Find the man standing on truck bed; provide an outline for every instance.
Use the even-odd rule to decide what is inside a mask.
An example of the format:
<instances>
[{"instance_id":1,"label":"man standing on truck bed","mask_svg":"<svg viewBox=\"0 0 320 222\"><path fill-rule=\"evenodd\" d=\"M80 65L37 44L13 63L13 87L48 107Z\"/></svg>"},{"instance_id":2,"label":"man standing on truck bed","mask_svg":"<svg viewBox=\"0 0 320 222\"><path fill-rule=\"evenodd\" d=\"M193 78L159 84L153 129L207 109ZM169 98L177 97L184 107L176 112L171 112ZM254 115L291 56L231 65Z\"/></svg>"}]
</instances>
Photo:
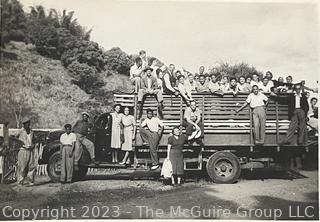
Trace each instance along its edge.
<instances>
[{"instance_id":1,"label":"man standing on truck bed","mask_svg":"<svg viewBox=\"0 0 320 222\"><path fill-rule=\"evenodd\" d=\"M266 114L265 107L267 104L268 99L263 93L259 92L259 89L257 85L253 85L252 90L253 92L249 94L247 98L245 103L237 110L234 112L238 113L248 105L250 105L251 108L253 112L254 136L256 145L263 145L265 140L265 132Z\"/></svg>"},{"instance_id":2,"label":"man standing on truck bed","mask_svg":"<svg viewBox=\"0 0 320 222\"><path fill-rule=\"evenodd\" d=\"M296 130L298 129L298 142L297 140L298 145L305 145L307 141L307 127L306 122L307 114L309 109L309 105L306 96L302 92L302 88L300 84L298 84L294 86L294 94L288 95L281 96L281 94L279 95L273 93L272 95L274 99L275 99L280 103L288 104L289 114L289 119L291 120L285 139L280 143L283 145L287 145L291 144L293 138Z\"/></svg>"},{"instance_id":3,"label":"man standing on truck bed","mask_svg":"<svg viewBox=\"0 0 320 222\"><path fill-rule=\"evenodd\" d=\"M82 145L87 149L90 155L92 162L96 164L95 157L94 144L88 139L85 137L88 135L88 131L92 129L92 125L89 121L89 117L90 117L89 113L85 112L82 112L82 119L77 121L73 127L73 131L76 135L77 137L76 146L75 144L74 160L75 170L79 169L78 168L78 163L81 157L82 153Z\"/></svg>"},{"instance_id":4,"label":"man standing on truck bed","mask_svg":"<svg viewBox=\"0 0 320 222\"><path fill-rule=\"evenodd\" d=\"M148 143L150 148L150 153L152 164L152 165L151 169L154 170L158 168L159 166L158 153L157 155L159 140L160 138L164 128L164 126L162 122L159 118L153 116L153 112L150 108L147 111L147 118L141 122L140 123L140 135L143 141ZM147 125L148 129L143 128Z\"/></svg>"}]
</instances>

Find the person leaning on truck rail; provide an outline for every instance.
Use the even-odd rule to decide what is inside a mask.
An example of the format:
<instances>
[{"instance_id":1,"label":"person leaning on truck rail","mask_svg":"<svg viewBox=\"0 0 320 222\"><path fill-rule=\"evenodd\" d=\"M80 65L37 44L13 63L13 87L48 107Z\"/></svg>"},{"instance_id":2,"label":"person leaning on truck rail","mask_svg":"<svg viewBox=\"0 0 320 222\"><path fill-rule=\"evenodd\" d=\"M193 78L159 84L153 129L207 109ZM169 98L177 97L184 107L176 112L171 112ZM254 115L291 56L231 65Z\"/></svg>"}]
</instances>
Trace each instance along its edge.
<instances>
[{"instance_id":1,"label":"person leaning on truck rail","mask_svg":"<svg viewBox=\"0 0 320 222\"><path fill-rule=\"evenodd\" d=\"M36 168L34 154L34 145L35 147L34 140L35 140L33 132L30 126L31 122L29 118L24 118L22 121L23 127L19 131L17 135L18 139L22 141L24 143L23 144L18 153L17 162L17 183L20 185L30 185L30 186L34 185L34 179L36 171Z\"/></svg>"},{"instance_id":2,"label":"person leaning on truck rail","mask_svg":"<svg viewBox=\"0 0 320 222\"><path fill-rule=\"evenodd\" d=\"M257 85L253 85L252 89L252 93L249 94L246 100L246 102L238 109L234 112L238 113L248 105L249 105L253 112L254 136L256 145L263 145L265 140L265 133L266 113L265 108L267 104L268 100L268 99L263 93L259 92L259 89Z\"/></svg>"},{"instance_id":3,"label":"person leaning on truck rail","mask_svg":"<svg viewBox=\"0 0 320 222\"><path fill-rule=\"evenodd\" d=\"M162 122L159 118L153 116L153 110L149 109L147 109L147 118L142 121L140 119L140 134L142 141L147 142L149 145L150 149L150 153L152 164L151 170L155 170L155 169L159 168L159 161L157 151L158 153L158 146L160 138L164 128L164 124ZM149 129L147 129L143 127L147 127Z\"/></svg>"},{"instance_id":4,"label":"person leaning on truck rail","mask_svg":"<svg viewBox=\"0 0 320 222\"><path fill-rule=\"evenodd\" d=\"M78 120L73 127L72 130L76 135L77 137L74 154L74 166L75 170L78 170L78 166L83 150L81 145L83 145L88 151L90 155L91 161L96 164L98 164L97 163L95 159L95 151L94 144L88 139L86 137L93 126L89 121L90 115L86 112L82 112L81 117L82 115L82 119Z\"/></svg>"}]
</instances>

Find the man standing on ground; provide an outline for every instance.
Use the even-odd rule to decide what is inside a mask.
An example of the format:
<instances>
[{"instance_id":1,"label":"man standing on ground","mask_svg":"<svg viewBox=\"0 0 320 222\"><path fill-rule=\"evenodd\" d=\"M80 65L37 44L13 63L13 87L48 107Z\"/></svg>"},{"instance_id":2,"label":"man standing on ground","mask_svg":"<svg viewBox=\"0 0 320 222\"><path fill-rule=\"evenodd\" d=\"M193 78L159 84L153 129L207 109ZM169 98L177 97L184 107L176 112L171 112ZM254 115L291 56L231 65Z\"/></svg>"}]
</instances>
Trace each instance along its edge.
<instances>
[{"instance_id":1,"label":"man standing on ground","mask_svg":"<svg viewBox=\"0 0 320 222\"><path fill-rule=\"evenodd\" d=\"M159 118L153 116L153 112L151 109L147 109L147 118L141 122L140 127L140 135L143 141L148 143L150 148L150 153L152 165L151 169L154 170L158 168L159 166L158 153L157 155L159 140L160 138L164 128L164 126L162 122ZM147 127L149 129L147 129L143 127Z\"/></svg>"},{"instance_id":2,"label":"man standing on ground","mask_svg":"<svg viewBox=\"0 0 320 222\"><path fill-rule=\"evenodd\" d=\"M81 157L83 150L82 146L84 146L90 154L91 160L93 163L97 164L96 160L95 159L95 155L94 144L88 139L86 137L91 129L92 129L92 125L89 121L90 115L86 112L82 112L82 119L77 121L73 127L73 131L76 135L77 138L75 146L74 157L74 166L75 170L78 170L79 161Z\"/></svg>"},{"instance_id":3,"label":"man standing on ground","mask_svg":"<svg viewBox=\"0 0 320 222\"><path fill-rule=\"evenodd\" d=\"M253 112L254 136L256 145L263 145L265 140L265 133L266 113L265 108L267 104L268 99L263 93L259 92L259 89L257 85L255 85L251 88L253 92L249 94L245 103L237 110L234 112L238 113L248 105L250 105L251 108Z\"/></svg>"},{"instance_id":4,"label":"man standing on ground","mask_svg":"<svg viewBox=\"0 0 320 222\"><path fill-rule=\"evenodd\" d=\"M72 133L71 130L72 127L71 124L67 124L63 127L65 128L66 132L61 135L60 140L61 145L60 149L61 155L61 175L60 179L61 183L71 183L72 181L73 170L74 158L74 152L76 140L76 134Z\"/></svg>"},{"instance_id":5,"label":"man standing on ground","mask_svg":"<svg viewBox=\"0 0 320 222\"><path fill-rule=\"evenodd\" d=\"M36 171L36 168L34 156L34 137L33 132L30 126L31 122L29 118L24 118L22 121L23 127L19 132L17 136L19 140L23 142L23 144L18 153L17 166L17 180L18 184L23 185L30 185L30 186L34 185L34 179ZM23 182L27 182L26 184Z\"/></svg>"}]
</instances>

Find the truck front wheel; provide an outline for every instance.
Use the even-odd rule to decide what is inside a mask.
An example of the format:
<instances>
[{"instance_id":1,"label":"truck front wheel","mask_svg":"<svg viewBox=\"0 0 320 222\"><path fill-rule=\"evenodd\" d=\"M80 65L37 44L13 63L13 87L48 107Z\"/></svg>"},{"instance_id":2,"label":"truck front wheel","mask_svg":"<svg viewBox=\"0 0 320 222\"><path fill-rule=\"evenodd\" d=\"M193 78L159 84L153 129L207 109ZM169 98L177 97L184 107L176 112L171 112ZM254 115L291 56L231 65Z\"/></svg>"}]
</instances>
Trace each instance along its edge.
<instances>
[{"instance_id":1,"label":"truck front wheel","mask_svg":"<svg viewBox=\"0 0 320 222\"><path fill-rule=\"evenodd\" d=\"M61 170L61 158L60 151L55 151L57 152L53 153L49 160L47 167L47 171L48 175L53 182L60 182ZM87 173L88 169L88 167L87 166L79 165L79 169L78 171L74 171L73 175L73 179L74 181L78 181L84 178Z\"/></svg>"},{"instance_id":2,"label":"truck front wheel","mask_svg":"<svg viewBox=\"0 0 320 222\"><path fill-rule=\"evenodd\" d=\"M233 183L239 178L241 171L240 163L238 158L233 154L229 152L226 152L220 151L211 155L206 165L207 172L210 178L216 183L224 183L228 184Z\"/></svg>"}]
</instances>

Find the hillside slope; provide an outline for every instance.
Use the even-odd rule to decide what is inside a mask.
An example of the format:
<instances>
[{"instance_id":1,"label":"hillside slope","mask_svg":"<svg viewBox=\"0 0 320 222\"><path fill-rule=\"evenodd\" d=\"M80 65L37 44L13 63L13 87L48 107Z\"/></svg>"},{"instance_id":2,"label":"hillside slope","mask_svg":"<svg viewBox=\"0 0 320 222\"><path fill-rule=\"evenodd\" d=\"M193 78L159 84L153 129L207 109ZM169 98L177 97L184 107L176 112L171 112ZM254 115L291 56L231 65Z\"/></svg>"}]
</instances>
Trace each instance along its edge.
<instances>
[{"instance_id":1,"label":"hillside slope","mask_svg":"<svg viewBox=\"0 0 320 222\"><path fill-rule=\"evenodd\" d=\"M106 72L102 74L103 80L106 84L102 89L106 96L105 101L99 101L83 91L78 86L74 84L67 70L62 66L60 61L47 58L40 55L35 51L33 45L25 45L24 43L12 42L6 46L6 51L17 54L17 60L9 60L4 57L1 63L0 71L1 79L1 86L4 96L1 96L0 103L2 107L0 111L1 114L0 121L9 121L11 127L16 127L18 119L14 114L19 114L19 105L23 105L21 117L30 116L34 121L33 127L42 128L57 128L62 127L65 123L69 123L73 124L79 117L80 113L85 110L95 114L110 110L110 106L112 101L111 94L107 92L122 88L127 88L128 77L114 74Z\"/></svg>"}]
</instances>

